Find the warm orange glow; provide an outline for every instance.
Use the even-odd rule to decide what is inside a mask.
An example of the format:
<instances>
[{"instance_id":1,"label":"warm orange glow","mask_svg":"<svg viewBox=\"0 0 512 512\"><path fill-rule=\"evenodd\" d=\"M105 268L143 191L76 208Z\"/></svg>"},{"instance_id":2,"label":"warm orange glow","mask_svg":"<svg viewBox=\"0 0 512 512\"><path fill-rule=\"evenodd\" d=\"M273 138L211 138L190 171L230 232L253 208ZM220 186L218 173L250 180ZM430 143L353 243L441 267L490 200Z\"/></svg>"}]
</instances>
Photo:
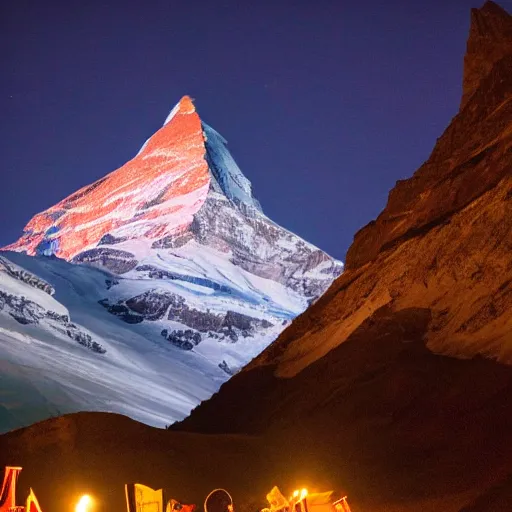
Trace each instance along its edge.
<instances>
[{"instance_id":1,"label":"warm orange glow","mask_svg":"<svg viewBox=\"0 0 512 512\"><path fill-rule=\"evenodd\" d=\"M90 509L92 505L92 498L88 495L83 495L79 500L75 508L75 512L89 512Z\"/></svg>"},{"instance_id":2,"label":"warm orange glow","mask_svg":"<svg viewBox=\"0 0 512 512\"><path fill-rule=\"evenodd\" d=\"M41 241L52 241L55 245L54 255L68 260L83 250L95 247L104 235L109 234L130 238L143 237L153 240L177 233L192 222L193 216L204 203L209 187L210 179L205 154L205 149L201 121L190 99L184 96L178 105L174 117L151 137L138 155L121 167L93 184L84 187L47 210L34 216L26 226L24 235L16 242L6 247L10 250L24 251L33 256Z\"/></svg>"},{"instance_id":3,"label":"warm orange glow","mask_svg":"<svg viewBox=\"0 0 512 512\"><path fill-rule=\"evenodd\" d=\"M304 499L308 494L308 490L304 488L300 490L295 490L292 495L292 498L289 500L292 501L300 501Z\"/></svg>"}]
</instances>

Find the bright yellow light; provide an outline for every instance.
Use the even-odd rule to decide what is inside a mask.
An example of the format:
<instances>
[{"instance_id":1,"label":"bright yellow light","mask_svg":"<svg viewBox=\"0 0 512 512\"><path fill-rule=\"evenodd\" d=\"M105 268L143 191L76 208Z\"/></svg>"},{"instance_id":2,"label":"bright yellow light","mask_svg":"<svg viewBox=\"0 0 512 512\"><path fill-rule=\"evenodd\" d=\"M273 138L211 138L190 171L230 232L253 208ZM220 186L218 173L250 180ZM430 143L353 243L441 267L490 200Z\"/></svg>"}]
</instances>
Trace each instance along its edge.
<instances>
[{"instance_id":1,"label":"bright yellow light","mask_svg":"<svg viewBox=\"0 0 512 512\"><path fill-rule=\"evenodd\" d=\"M75 508L75 512L88 512L92 504L92 498L88 495L83 495L79 500Z\"/></svg>"},{"instance_id":2,"label":"bright yellow light","mask_svg":"<svg viewBox=\"0 0 512 512\"><path fill-rule=\"evenodd\" d=\"M291 500L295 499L296 502L298 502L304 499L308 494L308 490L304 488L300 490L295 490L293 493Z\"/></svg>"}]
</instances>

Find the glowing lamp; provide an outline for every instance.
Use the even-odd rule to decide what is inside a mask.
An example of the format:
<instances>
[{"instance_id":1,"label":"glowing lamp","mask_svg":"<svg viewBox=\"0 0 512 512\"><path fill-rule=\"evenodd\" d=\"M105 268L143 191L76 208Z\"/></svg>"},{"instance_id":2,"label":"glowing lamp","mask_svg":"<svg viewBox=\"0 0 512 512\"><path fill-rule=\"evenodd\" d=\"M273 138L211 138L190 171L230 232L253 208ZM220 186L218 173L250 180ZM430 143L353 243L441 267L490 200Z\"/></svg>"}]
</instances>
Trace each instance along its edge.
<instances>
[{"instance_id":1,"label":"glowing lamp","mask_svg":"<svg viewBox=\"0 0 512 512\"><path fill-rule=\"evenodd\" d=\"M88 495L83 495L79 500L75 508L75 512L88 512L90 509L92 504L92 500L90 496Z\"/></svg>"}]
</instances>

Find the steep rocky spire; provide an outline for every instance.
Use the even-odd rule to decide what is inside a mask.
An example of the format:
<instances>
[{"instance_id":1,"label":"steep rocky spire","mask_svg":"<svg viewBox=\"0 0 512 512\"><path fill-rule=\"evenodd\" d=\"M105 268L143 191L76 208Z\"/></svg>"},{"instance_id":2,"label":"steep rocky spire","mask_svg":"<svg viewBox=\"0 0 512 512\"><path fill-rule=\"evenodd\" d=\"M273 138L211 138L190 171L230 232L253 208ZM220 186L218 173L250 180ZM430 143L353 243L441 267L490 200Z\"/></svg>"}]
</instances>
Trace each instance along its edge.
<instances>
[{"instance_id":1,"label":"steep rocky spire","mask_svg":"<svg viewBox=\"0 0 512 512\"><path fill-rule=\"evenodd\" d=\"M512 16L497 4L488 0L481 9L471 9L471 22L466 54L464 60L463 92L461 106L461 111L478 87L480 81L486 77L496 62L507 54L512 52Z\"/></svg>"},{"instance_id":2,"label":"steep rocky spire","mask_svg":"<svg viewBox=\"0 0 512 512\"><path fill-rule=\"evenodd\" d=\"M494 2L488 2L481 8L472 10L470 32L464 64L464 92L460 112L438 140L431 156L410 179L399 181L390 192L387 206L377 219L355 234L353 243L347 252L346 263L347 270L358 268L375 259L380 252L391 248L431 227L467 205L510 173L509 162L490 165L491 152L499 155L508 151L510 134L502 127L509 126L511 115L509 110L512 106L509 100L512 93L512 17Z\"/></svg>"}]
</instances>

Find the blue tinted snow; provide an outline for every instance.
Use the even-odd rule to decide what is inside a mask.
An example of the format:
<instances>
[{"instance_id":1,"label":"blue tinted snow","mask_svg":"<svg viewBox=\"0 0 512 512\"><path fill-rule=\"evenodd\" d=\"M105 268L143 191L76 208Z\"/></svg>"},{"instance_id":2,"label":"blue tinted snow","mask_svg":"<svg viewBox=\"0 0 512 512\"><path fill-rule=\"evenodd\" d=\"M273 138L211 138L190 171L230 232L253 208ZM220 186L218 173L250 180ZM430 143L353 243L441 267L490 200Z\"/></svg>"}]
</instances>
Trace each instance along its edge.
<instances>
[{"instance_id":1,"label":"blue tinted snow","mask_svg":"<svg viewBox=\"0 0 512 512\"><path fill-rule=\"evenodd\" d=\"M261 211L261 207L258 201L252 196L251 183L243 174L233 158L227 148L227 141L215 130L203 122L202 124L205 137L206 155L206 159L211 173L216 185L220 188L227 198L236 203L242 203Z\"/></svg>"}]
</instances>

